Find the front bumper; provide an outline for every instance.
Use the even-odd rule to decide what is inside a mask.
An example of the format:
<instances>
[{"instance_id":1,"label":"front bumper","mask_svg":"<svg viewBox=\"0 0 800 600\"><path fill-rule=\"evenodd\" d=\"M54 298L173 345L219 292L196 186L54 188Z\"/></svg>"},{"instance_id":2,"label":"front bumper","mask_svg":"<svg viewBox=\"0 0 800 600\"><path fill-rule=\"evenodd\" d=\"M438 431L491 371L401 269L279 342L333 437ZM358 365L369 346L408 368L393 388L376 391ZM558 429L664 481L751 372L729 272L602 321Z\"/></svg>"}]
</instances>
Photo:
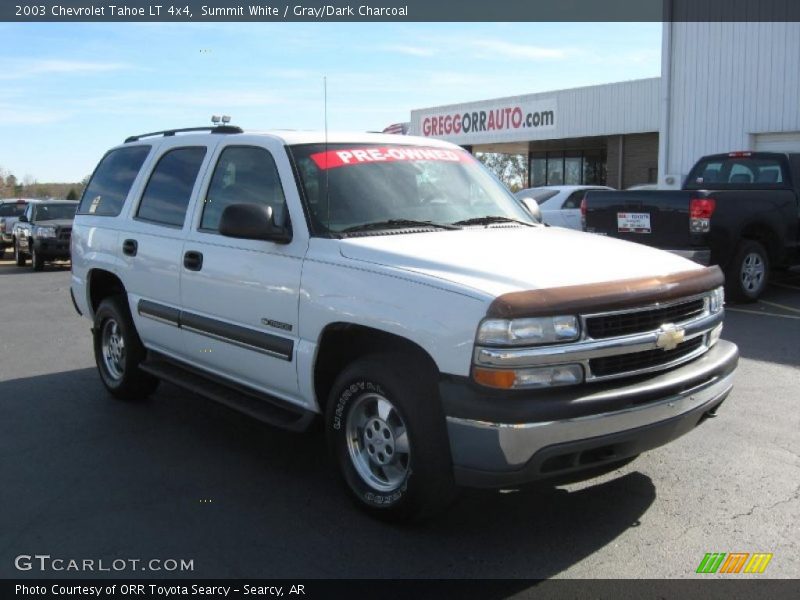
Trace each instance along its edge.
<instances>
[{"instance_id":1,"label":"front bumper","mask_svg":"<svg viewBox=\"0 0 800 600\"><path fill-rule=\"evenodd\" d=\"M667 372L626 382L587 385L571 388L501 397L481 392L467 382L442 382L440 389L445 411L456 480L460 484L475 487L499 487L546 479L570 478L579 480L581 472L592 473L604 465L612 465L669 442L688 432L714 413L730 392L738 359L738 349L734 344L721 340L700 358Z\"/></svg>"},{"instance_id":2,"label":"front bumper","mask_svg":"<svg viewBox=\"0 0 800 600\"><path fill-rule=\"evenodd\" d=\"M61 240L54 238L43 238L33 240L33 245L36 253L46 259L70 259L70 240Z\"/></svg>"}]
</instances>

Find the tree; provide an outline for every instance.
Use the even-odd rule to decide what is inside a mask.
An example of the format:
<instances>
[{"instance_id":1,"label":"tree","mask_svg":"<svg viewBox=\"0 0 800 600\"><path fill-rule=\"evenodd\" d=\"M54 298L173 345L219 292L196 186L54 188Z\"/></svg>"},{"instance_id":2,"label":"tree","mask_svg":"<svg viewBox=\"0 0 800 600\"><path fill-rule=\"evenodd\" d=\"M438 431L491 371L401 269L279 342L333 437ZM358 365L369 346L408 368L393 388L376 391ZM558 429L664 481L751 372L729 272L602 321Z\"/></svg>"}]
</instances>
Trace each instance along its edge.
<instances>
[{"instance_id":1,"label":"tree","mask_svg":"<svg viewBox=\"0 0 800 600\"><path fill-rule=\"evenodd\" d=\"M67 201L68 200L77 200L78 198L77 194L74 188L71 188L66 196Z\"/></svg>"},{"instance_id":2,"label":"tree","mask_svg":"<svg viewBox=\"0 0 800 600\"><path fill-rule=\"evenodd\" d=\"M481 153L476 153L476 158L481 162L491 171L512 191L516 191L523 188L527 183L527 155L523 154Z\"/></svg>"}]
</instances>

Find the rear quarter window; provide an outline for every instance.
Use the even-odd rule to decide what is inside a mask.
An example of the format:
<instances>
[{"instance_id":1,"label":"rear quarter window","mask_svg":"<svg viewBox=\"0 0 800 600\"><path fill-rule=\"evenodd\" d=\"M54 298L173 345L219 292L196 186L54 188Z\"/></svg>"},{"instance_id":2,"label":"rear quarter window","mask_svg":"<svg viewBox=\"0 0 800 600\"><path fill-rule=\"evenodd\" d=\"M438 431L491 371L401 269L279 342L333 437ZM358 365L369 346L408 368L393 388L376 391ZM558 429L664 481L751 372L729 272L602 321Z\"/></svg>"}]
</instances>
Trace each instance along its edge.
<instances>
[{"instance_id":1,"label":"rear quarter window","mask_svg":"<svg viewBox=\"0 0 800 600\"><path fill-rule=\"evenodd\" d=\"M92 176L85 190L78 208L78 214L85 214L101 216L118 216L121 211L133 183L152 147L141 145L112 150L103 157Z\"/></svg>"}]
</instances>

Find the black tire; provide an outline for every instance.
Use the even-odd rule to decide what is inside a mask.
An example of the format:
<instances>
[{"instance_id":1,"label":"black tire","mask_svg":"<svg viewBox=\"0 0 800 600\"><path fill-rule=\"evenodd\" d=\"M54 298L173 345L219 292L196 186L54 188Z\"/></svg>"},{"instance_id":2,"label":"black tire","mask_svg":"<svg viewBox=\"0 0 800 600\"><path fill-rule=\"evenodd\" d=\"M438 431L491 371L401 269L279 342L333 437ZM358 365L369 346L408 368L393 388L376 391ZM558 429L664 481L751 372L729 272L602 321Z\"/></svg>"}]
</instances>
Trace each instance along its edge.
<instances>
[{"instance_id":1,"label":"black tire","mask_svg":"<svg viewBox=\"0 0 800 600\"><path fill-rule=\"evenodd\" d=\"M130 314L126 297L121 295L107 298L101 302L95 314L93 331L95 359L103 384L112 396L125 400L142 400L154 392L159 383L158 379L141 370L139 366L146 356L146 351L137 333ZM115 358L106 358L105 353L109 347L108 343L104 343L104 337L116 327L116 339L121 339L123 345L116 344ZM117 368L111 368L110 363L115 363Z\"/></svg>"},{"instance_id":2,"label":"black tire","mask_svg":"<svg viewBox=\"0 0 800 600\"><path fill-rule=\"evenodd\" d=\"M25 255L20 251L18 242L15 238L14 243L14 257L16 266L20 267L25 266L26 262Z\"/></svg>"},{"instance_id":3,"label":"black tire","mask_svg":"<svg viewBox=\"0 0 800 600\"><path fill-rule=\"evenodd\" d=\"M31 266L34 271L42 271L45 265L45 261L43 257L37 252L33 246L32 242L28 242L31 247Z\"/></svg>"},{"instance_id":4,"label":"black tire","mask_svg":"<svg viewBox=\"0 0 800 600\"><path fill-rule=\"evenodd\" d=\"M741 302L755 302L767 287L770 269L770 263L768 253L762 244L754 240L742 240L737 247L734 256L725 272L726 278L726 293L731 299Z\"/></svg>"},{"instance_id":5,"label":"black tire","mask_svg":"<svg viewBox=\"0 0 800 600\"><path fill-rule=\"evenodd\" d=\"M401 354L382 354L362 357L353 362L339 375L332 388L326 410L325 424L329 447L350 496L359 507L373 516L387 521L402 522L416 521L431 516L446 507L455 497L456 490L445 420L439 399L435 376L423 362ZM372 418L353 436L348 435L349 419L355 420L357 414L376 397L387 399L395 411L385 419L393 434L405 429L408 452L404 455L399 437L379 439L387 460L394 460L396 469L403 473L394 488L381 490L363 476L364 468L383 474L383 467L375 462L380 454L368 456L367 432L372 424L380 434L377 416ZM367 460L359 467L352 448L362 448L360 456ZM394 427L398 422L405 427ZM375 441L382 436L375 434Z\"/></svg>"}]
</instances>

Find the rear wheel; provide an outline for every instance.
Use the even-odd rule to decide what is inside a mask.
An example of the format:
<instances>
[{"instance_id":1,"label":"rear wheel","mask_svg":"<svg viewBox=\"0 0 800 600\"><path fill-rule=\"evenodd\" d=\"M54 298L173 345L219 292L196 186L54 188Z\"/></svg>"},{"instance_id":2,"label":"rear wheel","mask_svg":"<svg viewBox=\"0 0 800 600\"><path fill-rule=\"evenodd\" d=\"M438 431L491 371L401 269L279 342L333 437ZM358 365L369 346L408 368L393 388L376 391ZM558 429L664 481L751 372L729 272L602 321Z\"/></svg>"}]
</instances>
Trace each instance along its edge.
<instances>
[{"instance_id":1,"label":"rear wheel","mask_svg":"<svg viewBox=\"0 0 800 600\"><path fill-rule=\"evenodd\" d=\"M769 258L765 248L761 243L754 240L743 240L737 248L733 259L726 272L726 283L728 295L734 299L744 302L755 302L766 288L770 269Z\"/></svg>"},{"instance_id":2,"label":"rear wheel","mask_svg":"<svg viewBox=\"0 0 800 600\"><path fill-rule=\"evenodd\" d=\"M151 394L158 387L159 380L138 368L146 356L146 351L136 331L124 296L115 296L102 301L95 314L94 327L94 350L96 362L102 381L108 391L115 397L126 400L141 400Z\"/></svg>"},{"instance_id":3,"label":"rear wheel","mask_svg":"<svg viewBox=\"0 0 800 600\"><path fill-rule=\"evenodd\" d=\"M334 384L326 411L326 431L330 448L349 494L359 507L378 518L394 521L411 521L429 516L445 507L455 496L455 488L445 421L440 405L434 378L422 362L402 355L386 354L362 357L356 360L343 371Z\"/></svg>"}]
</instances>

